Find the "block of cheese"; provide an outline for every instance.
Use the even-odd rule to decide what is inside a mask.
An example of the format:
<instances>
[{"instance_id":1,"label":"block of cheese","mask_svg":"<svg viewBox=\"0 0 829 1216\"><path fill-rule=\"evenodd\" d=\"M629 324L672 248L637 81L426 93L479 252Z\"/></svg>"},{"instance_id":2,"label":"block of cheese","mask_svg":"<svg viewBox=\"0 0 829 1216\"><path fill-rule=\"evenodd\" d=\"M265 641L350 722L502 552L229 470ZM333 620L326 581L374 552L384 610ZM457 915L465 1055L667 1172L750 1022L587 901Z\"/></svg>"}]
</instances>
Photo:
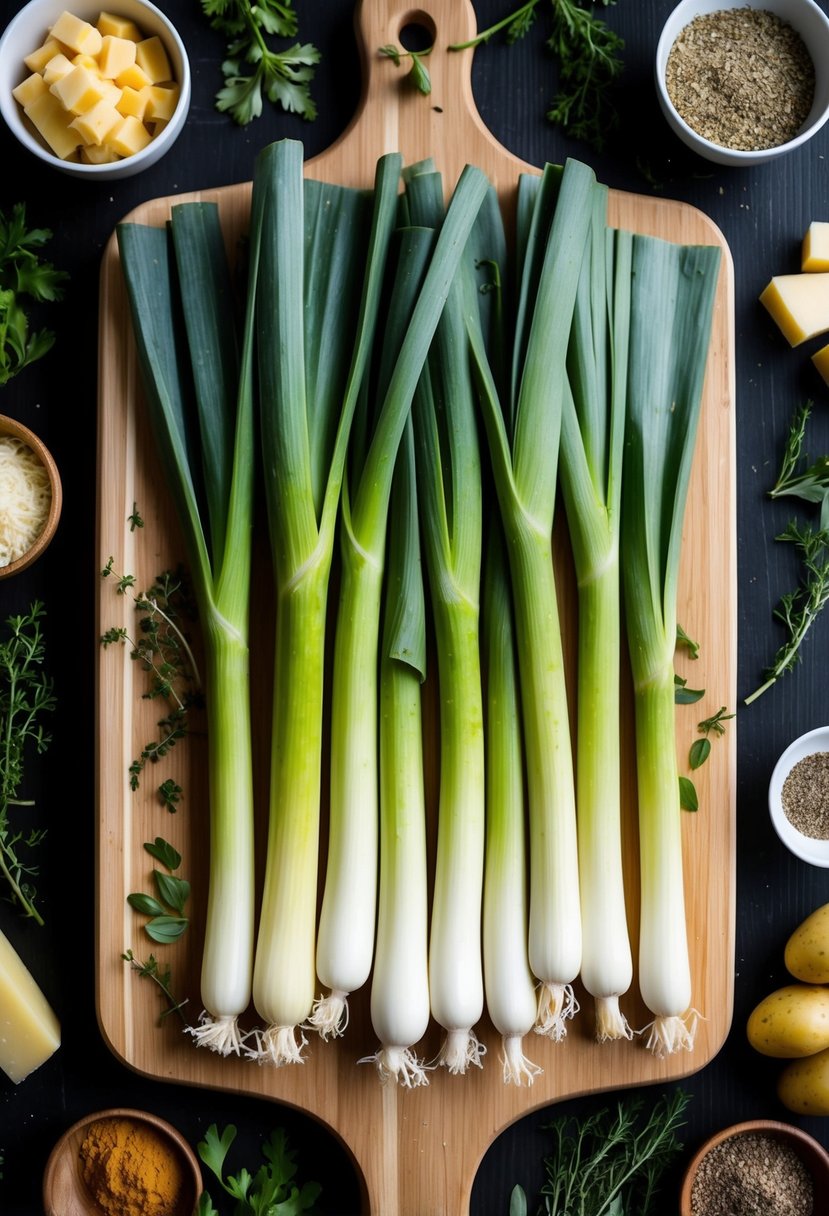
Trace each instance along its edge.
<instances>
[{"instance_id":1,"label":"block of cheese","mask_svg":"<svg viewBox=\"0 0 829 1216\"><path fill-rule=\"evenodd\" d=\"M812 221L804 237L802 249L802 263L801 267L804 272L829 272L829 222Z\"/></svg>"},{"instance_id":2,"label":"block of cheese","mask_svg":"<svg viewBox=\"0 0 829 1216\"><path fill-rule=\"evenodd\" d=\"M103 10L99 16L96 26L102 36L110 35L118 38L129 39L135 42L140 41L143 35L136 24L125 18Z\"/></svg>"},{"instance_id":3,"label":"block of cheese","mask_svg":"<svg viewBox=\"0 0 829 1216\"><path fill-rule=\"evenodd\" d=\"M18 1084L50 1058L60 1045L60 1026L56 1016L33 977L7 938L0 931L0 1066L13 1083Z\"/></svg>"},{"instance_id":4,"label":"block of cheese","mask_svg":"<svg viewBox=\"0 0 829 1216\"><path fill-rule=\"evenodd\" d=\"M144 72L151 83L155 84L172 80L173 74L165 48L159 36L153 36L137 42L135 62Z\"/></svg>"},{"instance_id":5,"label":"block of cheese","mask_svg":"<svg viewBox=\"0 0 829 1216\"><path fill-rule=\"evenodd\" d=\"M102 35L95 27L86 21L65 10L55 22L50 31L50 36L77 53L84 53L96 56L100 51L102 43Z\"/></svg>"},{"instance_id":6,"label":"block of cheese","mask_svg":"<svg viewBox=\"0 0 829 1216\"><path fill-rule=\"evenodd\" d=\"M778 325L790 345L795 346L818 334L829 330L829 273L801 273L774 276L761 294L760 299Z\"/></svg>"},{"instance_id":7,"label":"block of cheese","mask_svg":"<svg viewBox=\"0 0 829 1216\"><path fill-rule=\"evenodd\" d=\"M828 386L829 384L829 345L826 345L813 354L812 359L814 365Z\"/></svg>"},{"instance_id":8,"label":"block of cheese","mask_svg":"<svg viewBox=\"0 0 829 1216\"><path fill-rule=\"evenodd\" d=\"M24 112L46 142L60 159L66 159L76 151L78 140L76 133L71 130L69 125L72 115L66 111L56 97L48 90L36 98L25 108Z\"/></svg>"}]
</instances>

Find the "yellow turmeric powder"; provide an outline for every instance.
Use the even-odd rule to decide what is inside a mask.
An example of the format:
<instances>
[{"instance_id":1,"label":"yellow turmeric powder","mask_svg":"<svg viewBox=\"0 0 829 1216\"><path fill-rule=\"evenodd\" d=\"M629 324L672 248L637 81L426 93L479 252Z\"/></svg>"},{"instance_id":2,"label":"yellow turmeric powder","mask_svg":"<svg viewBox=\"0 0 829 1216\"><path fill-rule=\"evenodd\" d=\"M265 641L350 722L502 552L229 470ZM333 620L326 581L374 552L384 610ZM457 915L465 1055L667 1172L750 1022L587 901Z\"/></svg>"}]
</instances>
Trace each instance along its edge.
<instances>
[{"instance_id":1,"label":"yellow turmeric powder","mask_svg":"<svg viewBox=\"0 0 829 1216\"><path fill-rule=\"evenodd\" d=\"M186 1197L186 1177L183 1164L178 1154L154 1127L141 1125L128 1119L115 1117L97 1120L90 1127L82 1143L80 1151L83 1177L88 1189L105 1216L185 1216L182 1205Z\"/></svg>"}]
</instances>

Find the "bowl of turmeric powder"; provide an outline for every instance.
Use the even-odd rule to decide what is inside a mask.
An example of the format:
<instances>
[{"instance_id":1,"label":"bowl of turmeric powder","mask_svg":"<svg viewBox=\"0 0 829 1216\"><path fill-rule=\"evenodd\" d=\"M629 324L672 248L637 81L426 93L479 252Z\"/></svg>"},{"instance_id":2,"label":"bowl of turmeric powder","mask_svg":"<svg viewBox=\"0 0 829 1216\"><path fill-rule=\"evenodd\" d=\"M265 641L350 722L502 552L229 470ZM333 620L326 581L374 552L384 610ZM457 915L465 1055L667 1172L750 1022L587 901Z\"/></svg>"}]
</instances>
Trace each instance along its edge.
<instances>
[{"instance_id":1,"label":"bowl of turmeric powder","mask_svg":"<svg viewBox=\"0 0 829 1216\"><path fill-rule=\"evenodd\" d=\"M57 465L42 440L27 427L12 418L0 414L0 499L4 508L0 515L0 580L28 568L43 552L53 537L58 525L62 503L62 487Z\"/></svg>"},{"instance_id":2,"label":"bowl of turmeric powder","mask_svg":"<svg viewBox=\"0 0 829 1216\"><path fill-rule=\"evenodd\" d=\"M46 1165L43 1182L44 1216L192 1216L203 1188L198 1158L184 1137L171 1124L149 1112L124 1108L116 1108L89 1114L67 1129L53 1148Z\"/></svg>"}]
</instances>

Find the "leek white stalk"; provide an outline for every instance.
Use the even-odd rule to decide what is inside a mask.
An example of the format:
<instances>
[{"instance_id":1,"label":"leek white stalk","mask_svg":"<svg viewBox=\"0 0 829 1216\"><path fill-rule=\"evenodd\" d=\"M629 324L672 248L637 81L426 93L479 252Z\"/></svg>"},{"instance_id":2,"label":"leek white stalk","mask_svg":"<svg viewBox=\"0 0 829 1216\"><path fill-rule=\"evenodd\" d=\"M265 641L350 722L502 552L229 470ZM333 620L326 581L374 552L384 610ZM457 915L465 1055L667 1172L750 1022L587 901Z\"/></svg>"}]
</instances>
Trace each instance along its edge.
<instances>
[{"instance_id":1,"label":"leek white stalk","mask_svg":"<svg viewBox=\"0 0 829 1216\"><path fill-rule=\"evenodd\" d=\"M720 254L716 247L686 247L635 235L633 242L628 404L622 514L622 563L625 609L634 691L639 818L641 911L638 979L642 998L655 1017L648 1029L648 1047L659 1057L693 1047L697 1013L693 1009L683 884L682 832L676 748L673 656L676 638L676 601L684 513L699 414Z\"/></svg>"},{"instance_id":2,"label":"leek white stalk","mask_svg":"<svg viewBox=\"0 0 829 1216\"><path fill-rule=\"evenodd\" d=\"M569 378L562 418L562 486L578 586L577 813L583 944L581 980L595 1002L596 1036L599 1041L632 1037L632 1031L618 1003L632 982L632 956L627 926L622 858L620 752L620 657L621 651L619 545L631 272L631 236L606 228L606 189L597 187L589 242L578 290L568 362Z\"/></svg>"},{"instance_id":3,"label":"leek white stalk","mask_svg":"<svg viewBox=\"0 0 829 1216\"><path fill-rule=\"evenodd\" d=\"M512 577L528 784L530 837L530 893L529 956L532 971L540 982L536 1030L558 1040L566 1033L566 1023L578 1007L571 987L582 961L574 782L568 708L551 546L567 344L591 213L595 177L588 167L569 159L561 175L549 165L536 192L530 229L524 247L521 290L510 393L499 387L488 359L474 302L466 310L482 402L484 419Z\"/></svg>"},{"instance_id":4,"label":"leek white stalk","mask_svg":"<svg viewBox=\"0 0 829 1216\"><path fill-rule=\"evenodd\" d=\"M530 969L527 951L528 934L524 771L511 597L500 527L495 521L490 536L485 568L483 617L486 670L486 746L487 816L483 919L483 945L486 1003L490 1018L502 1038L502 1062L504 1083L529 1086L543 1070L524 1055L523 1040L534 1027L536 1015L535 981Z\"/></svg>"},{"instance_id":5,"label":"leek white stalk","mask_svg":"<svg viewBox=\"0 0 829 1216\"><path fill-rule=\"evenodd\" d=\"M481 918L485 821L483 717L479 640L479 596L482 532L481 470L474 399L462 305L464 294L463 281L472 273L466 261L447 302L413 406L418 489L438 660L440 751L437 843L429 950L429 986L432 1014L445 1032L437 1062L453 1073L465 1073L470 1065L481 1066L484 1049L473 1029L483 1013ZM444 208L441 178L426 162L405 172L410 210L414 223L434 224Z\"/></svg>"},{"instance_id":6,"label":"leek white stalk","mask_svg":"<svg viewBox=\"0 0 829 1216\"><path fill-rule=\"evenodd\" d=\"M244 1039L237 1021L250 1002L254 927L253 815L248 657L248 614L253 504L252 293L249 299L241 361L237 350L231 286L217 210L211 204L188 204L172 208L171 232L130 224L119 226L118 237L151 422L185 538L205 645L210 817L210 851L207 911L201 982L203 1010L199 1024L190 1029L197 1042L222 1054L239 1053ZM257 249L253 242L250 259L251 284L256 283ZM185 316L184 338L179 337L178 314Z\"/></svg>"},{"instance_id":7,"label":"leek white stalk","mask_svg":"<svg viewBox=\"0 0 829 1216\"><path fill-rule=\"evenodd\" d=\"M412 426L409 419L399 452L391 505L388 569L380 676L380 864L376 946L371 991L371 1021L381 1046L366 1062L374 1062L382 1082L395 1082L407 1088L428 1083L428 1071L413 1049L426 1032L430 1014L427 953L428 921L426 823L420 688L426 672L425 607L420 560Z\"/></svg>"}]
</instances>

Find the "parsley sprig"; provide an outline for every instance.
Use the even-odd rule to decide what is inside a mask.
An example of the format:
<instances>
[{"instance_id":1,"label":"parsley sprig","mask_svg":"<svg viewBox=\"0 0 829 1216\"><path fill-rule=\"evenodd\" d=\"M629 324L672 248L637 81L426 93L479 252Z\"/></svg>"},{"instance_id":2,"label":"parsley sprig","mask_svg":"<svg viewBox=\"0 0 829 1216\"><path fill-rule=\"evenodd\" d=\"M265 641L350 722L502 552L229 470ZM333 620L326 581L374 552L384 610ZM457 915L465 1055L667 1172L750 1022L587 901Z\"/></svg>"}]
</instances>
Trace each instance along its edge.
<instances>
[{"instance_id":1,"label":"parsley sprig","mask_svg":"<svg viewBox=\"0 0 829 1216\"><path fill-rule=\"evenodd\" d=\"M545 116L568 135L585 142L599 152L604 148L608 136L618 123L618 114L613 104L610 88L623 69L624 40L595 14L592 0L551 0L551 28L546 44L558 61L559 88ZM477 46L503 31L508 45L524 38L533 26L542 0L527 0L522 5L468 42L450 45L450 50L459 50ZM598 0L603 7L609 7L616 0Z\"/></svg>"},{"instance_id":2,"label":"parsley sprig","mask_svg":"<svg viewBox=\"0 0 829 1216\"><path fill-rule=\"evenodd\" d=\"M224 1174L226 1158L238 1132L234 1125L229 1125L219 1134L216 1124L212 1124L197 1147L201 1160L219 1181L224 1191L235 1201L234 1216L265 1216L269 1213L281 1216L299 1216L303 1213L312 1213L321 1188L317 1182L307 1182L300 1186L295 1181L297 1171L296 1154L289 1146L285 1130L278 1127L261 1146L265 1162L253 1175L243 1167L236 1176ZM195 1216L220 1216L206 1190L200 1197Z\"/></svg>"},{"instance_id":3,"label":"parsley sprig","mask_svg":"<svg viewBox=\"0 0 829 1216\"><path fill-rule=\"evenodd\" d=\"M312 121L316 116L316 106L310 94L310 86L320 55L315 45L297 43L282 50L274 50L267 42L268 35L291 40L297 35L298 23L292 0L258 0L258 4L246 0L201 0L202 8L212 27L228 39L227 56L222 65L225 86L216 95L216 106L220 111L229 113L237 124L244 126L262 114L264 96L287 111Z\"/></svg>"},{"instance_id":4,"label":"parsley sprig","mask_svg":"<svg viewBox=\"0 0 829 1216\"><path fill-rule=\"evenodd\" d=\"M62 284L68 277L68 273L56 269L51 263L40 258L38 252L52 237L52 231L46 228L27 229L25 204L21 202L13 205L10 216L0 211L0 386L4 385L25 367L46 354L55 342L55 334L47 329L30 331L25 301L52 302L60 300L63 294Z\"/></svg>"},{"instance_id":5,"label":"parsley sprig","mask_svg":"<svg viewBox=\"0 0 829 1216\"><path fill-rule=\"evenodd\" d=\"M51 741L51 735L43 728L42 715L54 710L56 702L51 678L44 669L45 649L41 624L45 614L44 604L35 600L27 613L7 618L8 637L0 643L0 871L11 889L11 899L26 915L42 925L44 921L36 905L37 892L32 880L38 875L38 868L28 856L46 834L43 830L15 828L9 816L12 808L33 805L19 797L24 777L24 759L27 748L33 748L36 754L43 754Z\"/></svg>"}]
</instances>

